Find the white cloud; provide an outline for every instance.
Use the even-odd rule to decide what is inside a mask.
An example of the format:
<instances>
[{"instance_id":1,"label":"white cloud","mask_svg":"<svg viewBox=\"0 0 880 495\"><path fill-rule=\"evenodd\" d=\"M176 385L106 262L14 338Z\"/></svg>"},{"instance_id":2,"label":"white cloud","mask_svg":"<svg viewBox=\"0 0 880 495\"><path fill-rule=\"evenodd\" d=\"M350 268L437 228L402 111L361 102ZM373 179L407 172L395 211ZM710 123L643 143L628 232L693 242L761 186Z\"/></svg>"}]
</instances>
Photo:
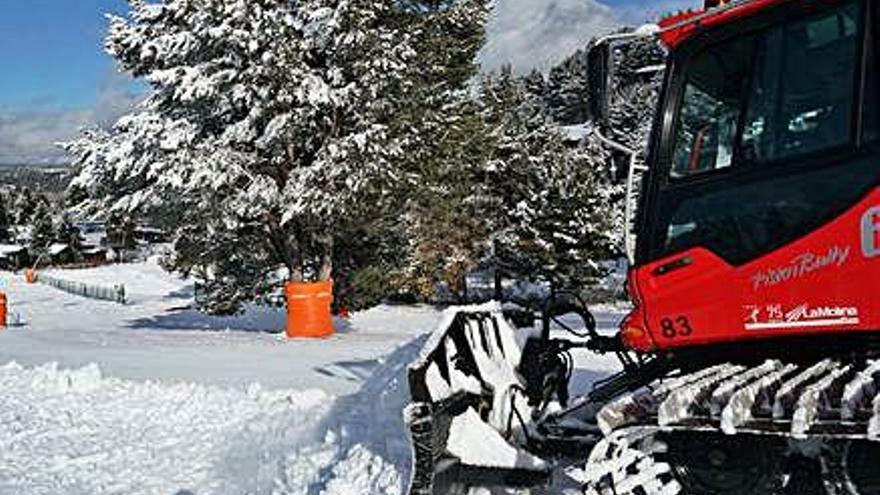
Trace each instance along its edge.
<instances>
[{"instance_id":1,"label":"white cloud","mask_svg":"<svg viewBox=\"0 0 880 495\"><path fill-rule=\"evenodd\" d=\"M518 73L525 73L535 69L545 72L580 48L584 48L590 40L625 25L635 26L650 22L656 22L663 15L697 7L702 3L698 0L630 0L623 6L612 8L596 0L495 0L495 7L487 29L487 44L479 56L483 67L487 71L497 70L507 64L511 64Z\"/></svg>"},{"instance_id":2,"label":"white cloud","mask_svg":"<svg viewBox=\"0 0 880 495\"><path fill-rule=\"evenodd\" d=\"M106 127L113 124L118 118L136 105L143 96L132 90L131 79L125 75L115 73L108 76L98 89L95 108L89 109L82 109L51 111L44 110L9 112L0 112L0 164L22 164L43 165L68 163L69 159L56 145L57 142L74 139L82 129L98 125Z\"/></svg>"},{"instance_id":3,"label":"white cloud","mask_svg":"<svg viewBox=\"0 0 880 495\"><path fill-rule=\"evenodd\" d=\"M137 86L133 86L133 79L127 74L113 71L104 81L98 89L97 102L94 110L96 122L103 127L111 126L123 115L127 113L144 99L143 90Z\"/></svg>"},{"instance_id":4,"label":"white cloud","mask_svg":"<svg viewBox=\"0 0 880 495\"><path fill-rule=\"evenodd\" d=\"M511 64L517 72L522 73L535 69L546 71L586 44L591 38L611 31L621 24L616 11L593 0L497 0L487 29L488 41L479 58L485 70L496 70L506 64Z\"/></svg>"},{"instance_id":5,"label":"white cloud","mask_svg":"<svg viewBox=\"0 0 880 495\"><path fill-rule=\"evenodd\" d=\"M56 142L74 138L80 129L94 124L94 112L90 110L72 110L74 111L0 114L0 164L58 164L66 161L63 153L54 146Z\"/></svg>"}]
</instances>

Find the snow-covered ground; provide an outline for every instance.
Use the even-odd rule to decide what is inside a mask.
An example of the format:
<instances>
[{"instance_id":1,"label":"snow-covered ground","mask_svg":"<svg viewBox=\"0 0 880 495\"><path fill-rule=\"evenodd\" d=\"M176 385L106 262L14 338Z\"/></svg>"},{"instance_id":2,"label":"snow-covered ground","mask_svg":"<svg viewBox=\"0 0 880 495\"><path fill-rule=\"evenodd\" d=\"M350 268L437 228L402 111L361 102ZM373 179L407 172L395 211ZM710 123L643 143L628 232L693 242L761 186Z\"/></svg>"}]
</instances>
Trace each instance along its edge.
<instances>
[{"instance_id":1,"label":"snow-covered ground","mask_svg":"<svg viewBox=\"0 0 880 495\"><path fill-rule=\"evenodd\" d=\"M277 333L284 325L283 311L250 308L242 317L211 318L188 309L192 298L192 285L163 272L154 262L54 273L56 277L98 284L125 284L133 303L126 305L89 300L42 285L25 285L21 277L0 273L0 288L9 294L11 319L19 323L0 333L0 494L155 494L159 495L252 494L400 494L409 475L409 447L400 411L407 398L406 370L441 317L439 310L429 307L380 307L353 315L337 336L325 341L289 341ZM612 361L581 357L575 381L581 388L614 369ZM618 316L600 315L602 325L611 326Z\"/></svg>"},{"instance_id":2,"label":"snow-covered ground","mask_svg":"<svg viewBox=\"0 0 880 495\"><path fill-rule=\"evenodd\" d=\"M86 299L42 285L27 285L21 276L0 272L0 289L8 293L12 322L20 321L24 326L14 326L0 336L0 363L14 360L24 365L33 366L55 361L65 368L75 368L98 362L106 375L123 379L195 382L210 385L244 387L254 382L273 388L319 388L334 394L353 393L378 363L377 359L418 335L434 329L440 312L432 307L401 308L381 307L354 315L349 323L340 322L340 333L327 341L288 341L279 332L285 327L283 309L250 308L243 316L223 318L206 316L188 308L192 301L192 285L166 273L154 262L136 264L116 265L94 269L48 272L54 276L68 280L107 285L124 283L132 303L125 305Z\"/></svg>"}]
</instances>

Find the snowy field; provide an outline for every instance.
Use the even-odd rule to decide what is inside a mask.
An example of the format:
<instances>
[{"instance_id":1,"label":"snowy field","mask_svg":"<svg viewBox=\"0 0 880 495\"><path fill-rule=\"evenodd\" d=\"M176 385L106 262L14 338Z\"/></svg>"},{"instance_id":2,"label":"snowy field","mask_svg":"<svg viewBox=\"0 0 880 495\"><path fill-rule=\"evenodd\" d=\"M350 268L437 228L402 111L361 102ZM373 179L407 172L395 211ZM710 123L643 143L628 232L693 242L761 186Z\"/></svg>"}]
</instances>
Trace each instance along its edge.
<instances>
[{"instance_id":1,"label":"snowy field","mask_svg":"<svg viewBox=\"0 0 880 495\"><path fill-rule=\"evenodd\" d=\"M192 300L192 285L165 273L153 262L86 270L54 272L54 276L83 282L126 285L133 303L126 305L89 300L40 285L25 285L20 275L0 274L0 285L9 294L11 320L19 323L0 335L0 495L155 494L159 495L256 494L402 494L409 475L409 447L400 411L407 398L406 369L440 318L439 310L429 307L380 307L353 315L351 322L339 322L342 332L327 341L288 341L276 333L285 325L283 311L252 309L238 318L212 318L187 309ZM581 357L574 380L580 388L615 369L611 360ZM613 326L618 314L598 315L602 326Z\"/></svg>"},{"instance_id":2,"label":"snowy field","mask_svg":"<svg viewBox=\"0 0 880 495\"><path fill-rule=\"evenodd\" d=\"M131 305L89 300L42 285L26 285L22 277L0 271L0 288L9 294L11 321L20 320L24 326L11 328L0 340L0 363L14 360L29 367L57 361L62 368L76 368L97 362L106 375L122 379L196 382L208 385L244 387L254 383L273 388L319 388L333 394L353 393L378 363L376 359L416 336L431 330L439 319L439 311L429 307L399 309L381 307L355 315L349 323L339 322L340 333L328 341L289 341L280 334L285 325L283 309L251 309L242 316L229 318L211 317L186 308L192 303L192 285L164 272L159 266L152 263L117 265L95 269L47 272L51 275L68 280L109 285L124 283Z\"/></svg>"}]
</instances>

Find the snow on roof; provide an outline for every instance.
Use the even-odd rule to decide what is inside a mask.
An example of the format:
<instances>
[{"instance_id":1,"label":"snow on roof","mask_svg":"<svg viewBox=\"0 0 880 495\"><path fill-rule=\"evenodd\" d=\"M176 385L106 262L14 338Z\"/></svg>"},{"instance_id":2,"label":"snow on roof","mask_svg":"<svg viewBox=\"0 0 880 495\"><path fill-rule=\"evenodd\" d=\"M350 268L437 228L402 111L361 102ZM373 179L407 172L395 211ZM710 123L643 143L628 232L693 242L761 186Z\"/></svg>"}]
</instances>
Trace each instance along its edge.
<instances>
[{"instance_id":1,"label":"snow on roof","mask_svg":"<svg viewBox=\"0 0 880 495\"><path fill-rule=\"evenodd\" d=\"M17 241L30 241L32 237L32 230L31 226L18 226L14 228L14 235Z\"/></svg>"},{"instance_id":2,"label":"snow on roof","mask_svg":"<svg viewBox=\"0 0 880 495\"><path fill-rule=\"evenodd\" d=\"M102 244L102 242L106 237L105 233L88 233L82 236L87 244L98 246Z\"/></svg>"},{"instance_id":3,"label":"snow on roof","mask_svg":"<svg viewBox=\"0 0 880 495\"><path fill-rule=\"evenodd\" d=\"M0 244L0 256L4 256L13 254L17 254L25 251L27 248L24 246L12 244Z\"/></svg>"},{"instance_id":4,"label":"snow on roof","mask_svg":"<svg viewBox=\"0 0 880 495\"><path fill-rule=\"evenodd\" d=\"M585 138L589 133L591 129L591 123L583 123L583 124L564 126L561 129L567 140L572 141L579 141Z\"/></svg>"},{"instance_id":5,"label":"snow on roof","mask_svg":"<svg viewBox=\"0 0 880 495\"><path fill-rule=\"evenodd\" d=\"M666 68L666 64L658 64L656 65L651 65L640 68L636 70L636 74L646 74L663 72Z\"/></svg>"},{"instance_id":6,"label":"snow on roof","mask_svg":"<svg viewBox=\"0 0 880 495\"><path fill-rule=\"evenodd\" d=\"M69 249L69 245L61 243L56 243L49 246L48 251L50 255L54 256L59 254L63 252L68 249Z\"/></svg>"}]
</instances>

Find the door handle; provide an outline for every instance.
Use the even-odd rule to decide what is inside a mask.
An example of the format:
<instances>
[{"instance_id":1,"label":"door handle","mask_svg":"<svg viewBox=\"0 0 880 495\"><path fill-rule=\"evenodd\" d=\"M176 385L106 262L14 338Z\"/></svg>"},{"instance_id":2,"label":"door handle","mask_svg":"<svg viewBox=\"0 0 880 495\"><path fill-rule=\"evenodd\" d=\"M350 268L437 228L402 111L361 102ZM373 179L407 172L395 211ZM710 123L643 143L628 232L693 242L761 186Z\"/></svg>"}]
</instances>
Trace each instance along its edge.
<instances>
[{"instance_id":1,"label":"door handle","mask_svg":"<svg viewBox=\"0 0 880 495\"><path fill-rule=\"evenodd\" d=\"M688 256L679 258L668 263L662 265L658 267L653 271L653 275L660 276L666 275L674 271L682 269L692 265L694 262L693 257Z\"/></svg>"}]
</instances>

